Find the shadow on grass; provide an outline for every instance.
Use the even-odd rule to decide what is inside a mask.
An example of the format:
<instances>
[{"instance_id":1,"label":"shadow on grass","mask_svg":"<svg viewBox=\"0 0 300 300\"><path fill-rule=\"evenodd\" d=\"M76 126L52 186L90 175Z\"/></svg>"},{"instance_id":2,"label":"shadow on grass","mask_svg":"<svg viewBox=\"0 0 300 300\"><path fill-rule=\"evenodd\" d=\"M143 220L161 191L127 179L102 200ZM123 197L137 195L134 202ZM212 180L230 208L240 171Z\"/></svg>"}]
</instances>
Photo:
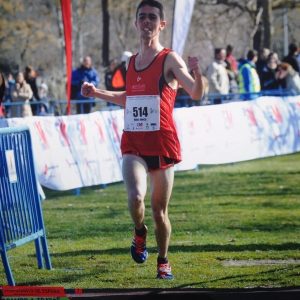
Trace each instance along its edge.
<instances>
[{"instance_id":1,"label":"shadow on grass","mask_svg":"<svg viewBox=\"0 0 300 300\"><path fill-rule=\"evenodd\" d=\"M210 283L226 281L229 280L239 282L243 282L247 281L250 285L252 281L255 286L257 282L255 278L259 278L260 284L261 285L263 285L263 278L260 276L263 276L276 273L281 271L285 271L296 268L295 267L296 266L289 266L287 267L273 268L273 269L265 271L255 272L257 273L241 274L230 276L222 277L204 281L202 281L176 286L176 288L181 288L179 289L186 288L190 288L194 286L205 285ZM269 282L268 278L266 278L265 281Z\"/></svg>"},{"instance_id":2,"label":"shadow on grass","mask_svg":"<svg viewBox=\"0 0 300 300\"><path fill-rule=\"evenodd\" d=\"M201 245L174 245L169 247L170 252L230 252L253 251L257 250L262 251L268 251L272 250L277 251L300 250L300 243L284 243L282 244L256 244L234 245L230 244L222 245L213 244ZM94 255L121 255L130 253L129 246L125 248L116 248L93 250L77 250L59 253L54 253L50 256L57 257L61 257L80 256L85 255L89 256ZM156 248L152 247L148 249L152 253L156 252Z\"/></svg>"},{"instance_id":3,"label":"shadow on grass","mask_svg":"<svg viewBox=\"0 0 300 300\"><path fill-rule=\"evenodd\" d=\"M170 251L177 252L175 251L182 252L220 252L218 251L227 252L253 251L259 250L260 251L268 251L272 250L279 251L296 250L300 250L300 243L284 243L282 244L245 244L241 245L227 244L220 245L216 244L196 245L174 245L169 247Z\"/></svg>"},{"instance_id":4,"label":"shadow on grass","mask_svg":"<svg viewBox=\"0 0 300 300\"><path fill-rule=\"evenodd\" d=\"M299 231L300 227L300 225L291 223L292 224L285 224L279 223L281 224L275 224L274 222L271 224L260 224L232 225L224 227L227 229L234 230L239 230L243 232L251 232L255 231L262 232L284 232L284 231L288 233L292 232Z\"/></svg>"},{"instance_id":5,"label":"shadow on grass","mask_svg":"<svg viewBox=\"0 0 300 300\"><path fill-rule=\"evenodd\" d=\"M267 185L263 185L257 188L257 183L253 183L247 187L242 185L238 182L235 184L231 183L217 182L214 184L210 183L189 184L187 188L180 186L174 187L174 194L185 194L189 195L195 193L202 197L220 197L231 196L238 197L261 196L294 196L299 194L299 188L294 187L284 188L280 189L279 187L268 187ZM240 189L232 187L235 187L240 185Z\"/></svg>"}]
</instances>

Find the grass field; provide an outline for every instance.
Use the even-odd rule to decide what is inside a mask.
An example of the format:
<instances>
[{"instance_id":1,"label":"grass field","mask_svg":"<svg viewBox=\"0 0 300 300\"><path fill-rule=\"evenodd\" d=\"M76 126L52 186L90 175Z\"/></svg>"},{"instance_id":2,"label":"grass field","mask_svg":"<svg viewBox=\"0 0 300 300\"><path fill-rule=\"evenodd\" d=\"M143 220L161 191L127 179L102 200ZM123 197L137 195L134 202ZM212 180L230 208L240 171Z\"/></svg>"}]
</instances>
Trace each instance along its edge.
<instances>
[{"instance_id":1,"label":"grass field","mask_svg":"<svg viewBox=\"0 0 300 300\"><path fill-rule=\"evenodd\" d=\"M300 154L295 154L223 166L200 167L199 171L181 172L176 173L175 185L170 206L170 216L173 228L169 257L175 277L173 281L156 280L156 249L148 197L146 223L149 228L148 244L150 253L149 260L143 265L136 265L130 257L129 250L132 237L132 226L127 207L125 189L122 183L111 185L104 189L91 188L82 190L80 196L75 196L70 192L60 192L46 191L48 200L43 202L43 209L53 267L51 271L37 269L33 243L9 251L10 262L18 285L62 285L66 288L179 288L229 288L262 287L288 287L300 285L300 227ZM1 267L0 284L6 284L3 268ZM237 262L247 260L243 265L228 265L228 261Z\"/></svg>"}]
</instances>

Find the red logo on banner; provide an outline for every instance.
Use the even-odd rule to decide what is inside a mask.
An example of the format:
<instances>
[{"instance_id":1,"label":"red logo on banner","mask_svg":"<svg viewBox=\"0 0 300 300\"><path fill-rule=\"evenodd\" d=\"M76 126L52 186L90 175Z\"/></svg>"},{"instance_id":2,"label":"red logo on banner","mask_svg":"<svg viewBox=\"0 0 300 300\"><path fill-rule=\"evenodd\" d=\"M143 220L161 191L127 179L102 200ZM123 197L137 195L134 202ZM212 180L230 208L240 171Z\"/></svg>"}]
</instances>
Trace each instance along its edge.
<instances>
[{"instance_id":1,"label":"red logo on banner","mask_svg":"<svg viewBox=\"0 0 300 300\"><path fill-rule=\"evenodd\" d=\"M86 127L84 121L85 120L80 120L79 122L79 126L81 138L83 144L85 145L89 144L88 143L86 135Z\"/></svg>"},{"instance_id":2,"label":"red logo on banner","mask_svg":"<svg viewBox=\"0 0 300 300\"><path fill-rule=\"evenodd\" d=\"M46 164L45 163L44 170L43 174L46 175L47 175L48 171L48 165Z\"/></svg>"},{"instance_id":3,"label":"red logo on banner","mask_svg":"<svg viewBox=\"0 0 300 300\"><path fill-rule=\"evenodd\" d=\"M280 111L276 105L275 104L272 108L272 112L275 120L277 123L282 123L283 121L282 115L281 115Z\"/></svg>"},{"instance_id":4,"label":"red logo on banner","mask_svg":"<svg viewBox=\"0 0 300 300\"><path fill-rule=\"evenodd\" d=\"M63 121L61 121L59 125L60 131L62 135L63 139L68 147L69 145L70 147L70 144L67 132L67 126L65 122Z\"/></svg>"},{"instance_id":5,"label":"red logo on banner","mask_svg":"<svg viewBox=\"0 0 300 300\"><path fill-rule=\"evenodd\" d=\"M225 125L227 128L231 128L233 125L233 121L232 114L231 112L227 110L223 110L223 113L225 121Z\"/></svg>"},{"instance_id":6,"label":"red logo on banner","mask_svg":"<svg viewBox=\"0 0 300 300\"><path fill-rule=\"evenodd\" d=\"M105 136L102 128L102 124L97 120L95 120L95 123L97 127L99 133L100 141L101 143L105 142Z\"/></svg>"},{"instance_id":7,"label":"red logo on banner","mask_svg":"<svg viewBox=\"0 0 300 300\"><path fill-rule=\"evenodd\" d=\"M119 136L117 123L116 118L112 117L112 127L115 134L115 141L120 142L121 140L120 136Z\"/></svg>"},{"instance_id":8,"label":"red logo on banner","mask_svg":"<svg viewBox=\"0 0 300 300\"><path fill-rule=\"evenodd\" d=\"M256 120L255 114L253 108L247 108L246 111L248 118L250 122L250 125L253 126L257 127L258 125L257 118Z\"/></svg>"},{"instance_id":9,"label":"red logo on banner","mask_svg":"<svg viewBox=\"0 0 300 300\"><path fill-rule=\"evenodd\" d=\"M35 126L42 142L44 148L49 148L49 145L47 140L46 135L43 129L42 128L41 123L38 121L34 123Z\"/></svg>"}]
</instances>

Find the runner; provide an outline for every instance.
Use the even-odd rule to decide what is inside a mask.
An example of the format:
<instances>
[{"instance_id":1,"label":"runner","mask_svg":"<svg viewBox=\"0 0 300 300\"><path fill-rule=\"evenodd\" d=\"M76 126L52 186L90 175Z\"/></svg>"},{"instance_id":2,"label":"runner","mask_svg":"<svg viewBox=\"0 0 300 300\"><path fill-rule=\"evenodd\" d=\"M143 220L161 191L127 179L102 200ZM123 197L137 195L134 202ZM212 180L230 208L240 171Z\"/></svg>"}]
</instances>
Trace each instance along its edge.
<instances>
[{"instance_id":1,"label":"runner","mask_svg":"<svg viewBox=\"0 0 300 300\"><path fill-rule=\"evenodd\" d=\"M148 256L146 245L147 227L144 222L145 208L144 200L147 188L147 174L150 179L150 189L152 212L155 225L155 234L158 247L157 270L157 279L174 279L167 256L171 232L171 226L168 214L168 206L173 186L174 174L174 164L181 161L180 146L172 115L177 89L179 84L188 92L192 99L199 100L203 95L203 84L197 57L188 57L188 65L193 74L193 78L189 73L187 66L181 57L173 51L162 46L159 40L160 32L165 29L166 25L163 6L160 2L152 0L144 0L137 7L135 24L140 42L140 50L129 59L126 77L126 91L116 92L97 89L91 84L85 82L82 86L82 95L90 97L96 97L116 104L125 107L124 116L124 131L121 143L121 149L123 157L122 171L128 195L128 204L130 213L135 226L133 241L131 247L132 258L138 263L144 263Z\"/></svg>"}]
</instances>

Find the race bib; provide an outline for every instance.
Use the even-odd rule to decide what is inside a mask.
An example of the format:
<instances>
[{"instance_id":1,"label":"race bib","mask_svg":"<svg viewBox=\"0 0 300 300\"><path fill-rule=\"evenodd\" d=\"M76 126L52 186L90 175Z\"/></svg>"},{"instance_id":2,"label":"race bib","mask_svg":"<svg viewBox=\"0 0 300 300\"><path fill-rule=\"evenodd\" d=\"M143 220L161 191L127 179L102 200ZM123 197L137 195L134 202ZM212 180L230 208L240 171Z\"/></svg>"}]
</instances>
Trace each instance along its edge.
<instances>
[{"instance_id":1,"label":"race bib","mask_svg":"<svg viewBox=\"0 0 300 300\"><path fill-rule=\"evenodd\" d=\"M126 100L125 113L125 120L124 131L156 131L160 130L160 95L144 95L142 96L127 96Z\"/></svg>"}]
</instances>

